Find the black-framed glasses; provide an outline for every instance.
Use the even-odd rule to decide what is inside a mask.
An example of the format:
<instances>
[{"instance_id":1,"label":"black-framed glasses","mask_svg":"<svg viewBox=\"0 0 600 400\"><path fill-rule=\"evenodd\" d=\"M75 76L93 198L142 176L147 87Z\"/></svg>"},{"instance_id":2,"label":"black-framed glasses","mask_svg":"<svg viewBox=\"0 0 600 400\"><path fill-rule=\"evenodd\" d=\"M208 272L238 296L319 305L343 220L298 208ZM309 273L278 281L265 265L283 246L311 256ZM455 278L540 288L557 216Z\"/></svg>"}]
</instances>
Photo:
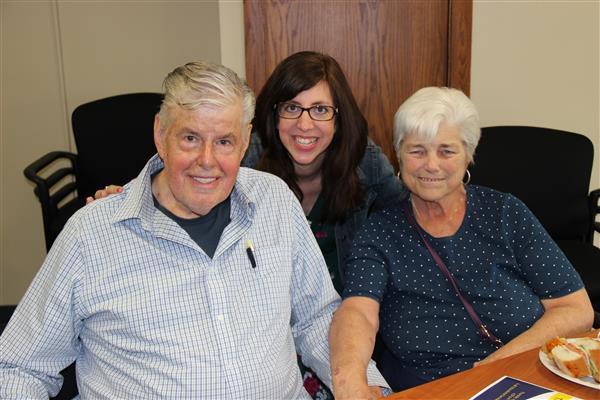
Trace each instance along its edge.
<instances>
[{"instance_id":1,"label":"black-framed glasses","mask_svg":"<svg viewBox=\"0 0 600 400\"><path fill-rule=\"evenodd\" d=\"M328 121L333 119L338 112L338 108L326 105L316 105L306 108L302 107L296 103L288 102L283 102L275 105L278 114L281 118L288 119L299 119L304 111L307 111L310 118L316 121Z\"/></svg>"}]
</instances>

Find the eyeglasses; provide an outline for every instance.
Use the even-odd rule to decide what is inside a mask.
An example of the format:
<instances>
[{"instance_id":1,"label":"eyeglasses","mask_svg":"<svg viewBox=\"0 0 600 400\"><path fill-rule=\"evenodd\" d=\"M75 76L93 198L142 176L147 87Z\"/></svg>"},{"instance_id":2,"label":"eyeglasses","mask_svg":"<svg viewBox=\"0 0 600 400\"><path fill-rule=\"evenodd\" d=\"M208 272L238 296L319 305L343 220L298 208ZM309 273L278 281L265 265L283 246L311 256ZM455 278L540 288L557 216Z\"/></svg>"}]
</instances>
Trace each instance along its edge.
<instances>
[{"instance_id":1,"label":"eyeglasses","mask_svg":"<svg viewBox=\"0 0 600 400\"><path fill-rule=\"evenodd\" d=\"M297 104L289 102L282 102L275 106L278 114L281 118L288 119L299 119L304 111L307 111L310 118L316 121L328 121L333 119L338 112L338 108L332 106L322 105L317 105L306 108L302 107Z\"/></svg>"}]
</instances>

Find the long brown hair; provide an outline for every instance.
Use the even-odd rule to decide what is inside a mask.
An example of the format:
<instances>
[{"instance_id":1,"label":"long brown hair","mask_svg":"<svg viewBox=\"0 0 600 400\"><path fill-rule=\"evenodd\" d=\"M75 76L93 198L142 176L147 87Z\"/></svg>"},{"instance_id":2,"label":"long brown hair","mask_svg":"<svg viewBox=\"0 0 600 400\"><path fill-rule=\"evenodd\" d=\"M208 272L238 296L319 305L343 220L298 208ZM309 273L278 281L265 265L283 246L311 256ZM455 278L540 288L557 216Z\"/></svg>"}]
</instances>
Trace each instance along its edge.
<instances>
[{"instance_id":1,"label":"long brown hair","mask_svg":"<svg viewBox=\"0 0 600 400\"><path fill-rule=\"evenodd\" d=\"M325 210L322 220L336 223L346 218L350 212L363 202L364 190L359 179L357 169L366 149L368 133L368 125L358 106L343 72L336 60L330 56L316 52L306 51L293 54L282 61L275 69L265 84L257 98L255 115L253 126L265 149L258 165L258 169L277 175L285 181L301 202L303 195L298 185L291 157L281 142L277 127L279 120L275 105L292 99L299 93L309 89L322 81L327 82L333 97L334 106L339 109L335 119L335 136L326 150L321 173L321 191L325 204Z\"/></svg>"}]
</instances>

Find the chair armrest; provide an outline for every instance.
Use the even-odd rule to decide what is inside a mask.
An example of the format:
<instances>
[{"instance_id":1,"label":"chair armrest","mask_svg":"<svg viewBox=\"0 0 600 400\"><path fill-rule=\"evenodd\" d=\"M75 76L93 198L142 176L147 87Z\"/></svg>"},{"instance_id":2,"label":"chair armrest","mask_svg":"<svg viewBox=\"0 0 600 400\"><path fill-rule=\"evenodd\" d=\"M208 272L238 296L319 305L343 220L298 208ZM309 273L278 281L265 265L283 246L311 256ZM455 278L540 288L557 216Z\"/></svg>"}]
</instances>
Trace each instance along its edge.
<instances>
[{"instance_id":1,"label":"chair armrest","mask_svg":"<svg viewBox=\"0 0 600 400\"><path fill-rule=\"evenodd\" d=\"M589 242L593 242L594 231L600 233L600 222L596 222L596 218L600 213L600 206L599 202L600 198L600 189L597 189L590 192L588 199L589 199L589 207L591 218L592 223L591 224L589 235Z\"/></svg>"},{"instance_id":2,"label":"chair armrest","mask_svg":"<svg viewBox=\"0 0 600 400\"><path fill-rule=\"evenodd\" d=\"M78 188L78 155L65 151L54 151L43 156L26 167L23 172L26 178L35 184L34 192L41 204L45 238L47 251L51 247L54 240L62 228L67 219L86 202L79 197ZM74 197L69 199L69 195Z\"/></svg>"},{"instance_id":3,"label":"chair armrest","mask_svg":"<svg viewBox=\"0 0 600 400\"><path fill-rule=\"evenodd\" d=\"M30 164L24 169L24 173L27 178L37 183L37 179L43 179L37 173L44 168L49 165L56 160L63 158L70 160L72 166L76 161L77 155L73 153L65 151L53 151L48 153L36 160Z\"/></svg>"},{"instance_id":4,"label":"chair armrest","mask_svg":"<svg viewBox=\"0 0 600 400\"><path fill-rule=\"evenodd\" d=\"M50 195L50 188L66 176L71 175L77 176L76 164L77 155L70 152L62 151L54 151L46 154L28 165L23 171L26 178L33 182L36 186L34 192L42 204L46 204L51 200ZM70 161L70 167L64 167L58 169L46 177L42 177L39 172L59 159L65 159ZM60 193L55 193L54 198L56 204L67 195Z\"/></svg>"}]
</instances>

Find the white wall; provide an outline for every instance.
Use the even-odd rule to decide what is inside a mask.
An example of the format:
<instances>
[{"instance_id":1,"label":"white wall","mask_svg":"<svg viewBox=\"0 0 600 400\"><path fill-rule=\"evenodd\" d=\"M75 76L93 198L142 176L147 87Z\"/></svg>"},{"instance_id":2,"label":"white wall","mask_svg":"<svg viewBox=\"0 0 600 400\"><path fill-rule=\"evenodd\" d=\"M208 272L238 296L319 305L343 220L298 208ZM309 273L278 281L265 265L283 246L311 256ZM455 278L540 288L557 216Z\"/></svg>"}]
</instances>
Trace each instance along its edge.
<instances>
[{"instance_id":1,"label":"white wall","mask_svg":"<svg viewBox=\"0 0 600 400\"><path fill-rule=\"evenodd\" d=\"M34 3L0 2L1 21L0 54L1 61L0 92L0 278L0 303L14 303L20 298L43 259L45 252L40 206L33 195L32 188L25 180L22 171L27 164L51 149L68 149L69 145L64 96L60 80L59 53L56 45L54 8L49 1Z\"/></svg>"},{"instance_id":2,"label":"white wall","mask_svg":"<svg viewBox=\"0 0 600 400\"><path fill-rule=\"evenodd\" d=\"M219 0L220 34L221 63L234 71L242 78L246 78L245 69L244 22L243 15L243 5L242 0Z\"/></svg>"},{"instance_id":3,"label":"white wall","mask_svg":"<svg viewBox=\"0 0 600 400\"><path fill-rule=\"evenodd\" d=\"M0 145L0 304L17 303L45 256L40 210L30 185L22 175L22 168L50 149L71 149L68 117L75 106L84 101L123 92L160 90L160 82L166 73L179 64L196 59L218 60L244 76L243 8L241 0L185 1L88 1L84 2L41 0L35 2L1 0ZM600 187L599 66L599 3L595 1L534 2L475 1L473 15L473 39L471 95L481 112L483 125L506 124L524 124L548 126L583 133L591 138L597 151L592 187Z\"/></svg>"}]
</instances>

